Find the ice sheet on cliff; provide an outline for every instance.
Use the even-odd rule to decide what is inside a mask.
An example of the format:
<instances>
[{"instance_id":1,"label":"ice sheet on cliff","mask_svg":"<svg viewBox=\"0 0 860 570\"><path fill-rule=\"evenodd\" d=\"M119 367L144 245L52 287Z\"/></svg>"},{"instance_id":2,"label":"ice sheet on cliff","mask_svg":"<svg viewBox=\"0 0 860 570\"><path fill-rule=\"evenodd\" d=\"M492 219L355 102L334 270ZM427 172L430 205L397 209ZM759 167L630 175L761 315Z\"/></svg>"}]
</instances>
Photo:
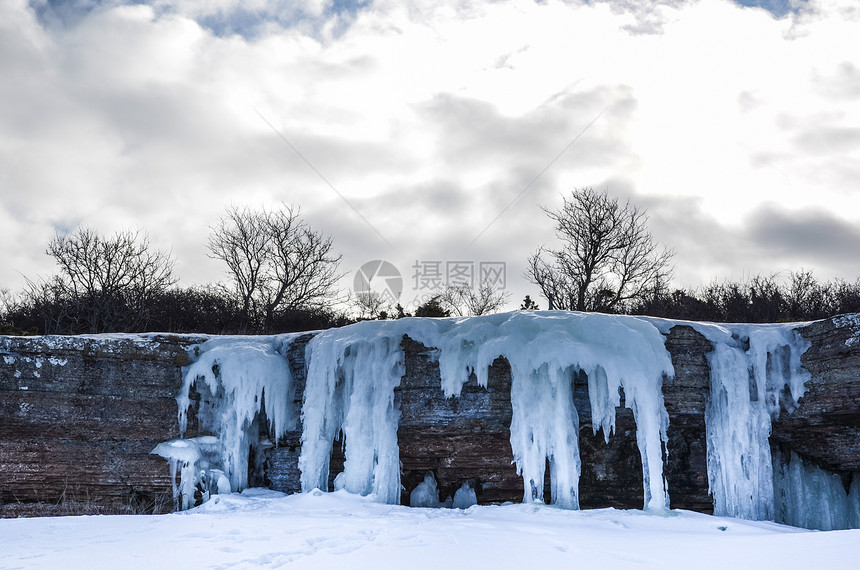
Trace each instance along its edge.
<instances>
[{"instance_id":1,"label":"ice sheet on cliff","mask_svg":"<svg viewBox=\"0 0 860 570\"><path fill-rule=\"evenodd\" d=\"M298 415L294 401L295 387L286 354L295 335L279 335L264 337L230 337L212 338L196 348L196 360L184 370L183 383L178 396L180 435L186 431L193 386L201 396L196 412L202 430L214 434L217 438L213 455L217 460L206 461L224 472L233 490L240 491L248 486L248 464L252 447L260 449L272 443L260 439L260 422L266 422L273 437L277 438L295 427ZM184 481L180 488L187 489Z\"/></svg>"},{"instance_id":2,"label":"ice sheet on cliff","mask_svg":"<svg viewBox=\"0 0 860 570\"><path fill-rule=\"evenodd\" d=\"M706 410L709 482L717 514L753 519L773 519L776 513L775 497L795 497L803 491L774 488L774 471L768 439L771 421L783 407L791 410L803 393L806 374L799 361L808 345L791 325L718 325L626 316L543 311L519 312L479 317L364 322L316 334L306 349L307 377L302 414L302 450L299 460L303 489L327 488L332 444L338 432L342 432L345 455L344 471L335 477L335 488L373 497L379 502L398 503L401 495L397 432L399 413L394 404L394 392L405 372L401 341L404 335L432 349L439 363L442 388L446 396L457 397L471 373L486 387L488 367L501 355L511 364L511 443L517 468L524 478L524 501L542 501L546 463L550 466L551 502L566 508L577 508L580 461L578 444L579 418L572 399L572 379L580 371L587 375L593 430L610 438L615 424L615 408L622 404L633 410L642 465L645 508L659 510L669 506L663 467L668 420L661 390L664 378L673 376L672 362L664 344L664 334L677 323L692 326L712 343L714 350L708 354L711 390ZM181 422L185 422L192 382L205 389L199 416L205 427L218 436L222 451L221 462L235 490L247 485L248 448L255 442L256 425L264 412L274 438L295 424L297 411L293 409L293 385L285 355L292 336L278 337L214 339L200 346L199 359L187 369L179 401ZM778 465L778 485L817 490L812 470L795 469L788 478ZM846 513L857 503L860 484L856 492L830 495Z\"/></svg>"},{"instance_id":3,"label":"ice sheet on cliff","mask_svg":"<svg viewBox=\"0 0 860 570\"><path fill-rule=\"evenodd\" d=\"M615 426L615 407L621 405L621 391L636 420L638 444L642 458L646 508L664 509L668 504L662 471L662 456L668 422L661 390L663 377L674 373L660 330L647 321L633 317L561 312L520 312L468 318L428 319L410 318L393 321L370 321L319 333L308 345L308 374L303 411L302 453L299 460L303 489L326 488L332 444L337 431L343 430L346 462L335 487L362 494L374 494L381 502L398 503L400 495L399 460L396 435L399 414L394 405L394 389L404 374L401 341L404 335L434 349L440 365L442 388L447 396L457 396L473 371L480 385L487 386L487 369L497 357L504 356L511 364L513 417L511 427L511 443L517 468L524 478L524 500L543 501L543 484L547 459L550 465L552 502L568 508L577 508L580 461L578 443L579 423L572 396L572 375L579 370L587 373L595 433L602 428L607 439Z\"/></svg>"},{"instance_id":4,"label":"ice sheet on cliff","mask_svg":"<svg viewBox=\"0 0 860 570\"><path fill-rule=\"evenodd\" d=\"M695 326L715 347L708 355L711 391L705 412L708 447L708 476L716 514L756 520L774 520L774 483L770 444L771 421L780 414L780 399L791 412L805 391L804 384L809 374L801 367L801 357L810 345L789 325L734 325L730 327L702 324Z\"/></svg>"}]
</instances>

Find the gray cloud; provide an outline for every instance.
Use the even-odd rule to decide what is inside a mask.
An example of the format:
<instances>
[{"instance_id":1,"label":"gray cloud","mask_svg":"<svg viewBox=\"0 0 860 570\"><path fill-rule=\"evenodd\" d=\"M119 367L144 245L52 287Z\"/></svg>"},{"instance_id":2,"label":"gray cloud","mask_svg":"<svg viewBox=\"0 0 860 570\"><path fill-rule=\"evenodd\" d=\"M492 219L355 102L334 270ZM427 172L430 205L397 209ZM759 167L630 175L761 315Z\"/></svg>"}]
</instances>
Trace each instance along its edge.
<instances>
[{"instance_id":1,"label":"gray cloud","mask_svg":"<svg viewBox=\"0 0 860 570\"><path fill-rule=\"evenodd\" d=\"M448 215L452 212L463 211L476 206L475 196L471 194L455 179L439 178L418 183L410 186L390 188L382 195L366 200L367 206L373 210L390 209L397 212L401 212L414 208L417 204L421 204L420 216Z\"/></svg>"},{"instance_id":2,"label":"gray cloud","mask_svg":"<svg viewBox=\"0 0 860 570\"><path fill-rule=\"evenodd\" d=\"M653 40L629 32L661 34L662 16L648 15L645 3L629 1L598 11L575 2L566 6L520 5L523 19L600 17L600 37L587 38L590 53L607 54L595 72L563 31L512 29L495 37L482 22L508 22L508 8L494 3L356 3L323 1L301 4L259 0L156 0L145 5L117 2L44 2L0 4L0 266L0 286L21 283L19 273L41 275L52 269L42 249L54 231L84 223L108 233L124 227L148 229L154 246L173 250L184 282L206 282L222 276L220 267L205 256L208 228L229 203L272 206L281 201L300 205L311 226L332 235L348 270L372 258L392 259L405 274L416 259L504 260L509 263L509 280L517 298L534 291L520 278L526 258L540 244L554 241L552 227L539 206L555 207L571 188L594 185L649 209L654 237L676 248L680 283L768 270L773 264L834 267L840 253L850 257L851 233L838 234L846 245L816 257L812 245L778 248L780 231L793 215L757 213L744 225L716 218L695 193L707 176L690 157L681 189L666 186L661 197L644 192L642 172L655 167L642 161L641 134L676 117L695 117L704 107L662 110L647 82L659 77L661 90L677 88L685 79L657 60L637 60L640 44L648 54ZM842 59L822 58L816 98L828 100L828 107L776 105L766 83L730 84L746 121L783 112L786 118L779 143L751 131L749 162L725 164L726 170L745 177L754 162L757 177L778 169L807 182L811 201L856 189L856 126L843 119L851 109L857 69ZM390 248L255 114L258 109L395 247ZM517 200L518 196L601 110L604 115ZM698 8L689 2L678 12L671 1L660 9L682 29L684 14ZM524 107L514 98L496 97L493 88L519 89L529 80ZM554 49L570 68L547 70L546 58ZM479 40L463 52L445 48L472 34ZM648 185L659 184L664 173L678 185L676 172L647 172ZM748 72L743 61L727 60L725 68ZM752 206L755 195L737 204L738 216ZM640 65L649 71L645 79L630 70Z\"/></svg>"},{"instance_id":3,"label":"gray cloud","mask_svg":"<svg viewBox=\"0 0 860 570\"><path fill-rule=\"evenodd\" d=\"M851 106L844 102L836 102L825 111L803 114L782 113L776 118L776 125L783 131L788 147L780 150L765 149L750 154L750 163L755 167L771 168L792 171L796 180L801 180L809 188L822 188L833 194L853 195L856 191L860 166L854 157L860 147L860 128L851 124Z\"/></svg>"},{"instance_id":4,"label":"gray cloud","mask_svg":"<svg viewBox=\"0 0 860 570\"><path fill-rule=\"evenodd\" d=\"M419 109L419 113L435 128L438 151L454 169L484 163L506 164L525 163L542 168L602 112L601 125L588 132L588 140L571 152L578 161L594 165L611 163L629 151L614 134L613 129L622 129L635 113L636 102L629 88L621 86L604 86L587 91L570 90L557 94L533 110L521 116L506 116L490 103L453 94L440 94Z\"/></svg>"},{"instance_id":5,"label":"gray cloud","mask_svg":"<svg viewBox=\"0 0 860 570\"><path fill-rule=\"evenodd\" d=\"M813 269L823 279L838 277L853 279L860 275L860 228L854 223L822 209L790 210L771 202L760 206L738 226L720 222L705 210L700 199L669 196L638 196L634 202L647 209L652 231L656 239L676 250L676 281L682 285L693 286L713 280L743 279L751 275L778 273L786 270Z\"/></svg>"},{"instance_id":6,"label":"gray cloud","mask_svg":"<svg viewBox=\"0 0 860 570\"><path fill-rule=\"evenodd\" d=\"M766 254L788 259L801 260L811 264L826 264L832 266L841 266L853 276L860 274L860 227L836 214L817 208L801 210L788 210L776 204L768 203L758 207L749 218L747 234Z\"/></svg>"},{"instance_id":7,"label":"gray cloud","mask_svg":"<svg viewBox=\"0 0 860 570\"><path fill-rule=\"evenodd\" d=\"M849 152L860 146L860 127L849 127L823 125L807 128L795 137L795 142L803 151L816 154L827 154Z\"/></svg>"},{"instance_id":8,"label":"gray cloud","mask_svg":"<svg viewBox=\"0 0 860 570\"><path fill-rule=\"evenodd\" d=\"M817 91L823 95L829 97L842 100L852 100L860 97L860 68L853 62L845 60L838 65L834 73L828 74L815 70L812 75L812 81Z\"/></svg>"},{"instance_id":9,"label":"gray cloud","mask_svg":"<svg viewBox=\"0 0 860 570\"><path fill-rule=\"evenodd\" d=\"M506 116L489 103L453 95L441 95L426 103L419 111L433 127L439 154L452 174L474 168L502 166L502 175L473 190L479 194L483 222L474 233L472 240L485 230L495 240L501 235L491 227L504 219L510 220L525 206L555 201L559 192L571 190L557 187L563 172L584 166L597 167L614 165L631 157L631 149L625 144L624 132L635 114L636 102L629 88L621 86L607 86L585 91L570 90L558 93L533 110L521 116Z\"/></svg>"},{"instance_id":10,"label":"gray cloud","mask_svg":"<svg viewBox=\"0 0 860 570\"><path fill-rule=\"evenodd\" d=\"M751 252L750 244L746 243L737 230L719 222L715 217L706 211L701 198L654 194L630 196L630 201L647 212L649 227L656 241L675 251L675 281L679 286L696 287L711 280L737 277L738 272L757 271L755 257Z\"/></svg>"},{"instance_id":11,"label":"gray cloud","mask_svg":"<svg viewBox=\"0 0 860 570\"><path fill-rule=\"evenodd\" d=\"M43 25L52 28L75 26L94 11L106 9L127 3L122 0L79 0L70 2L61 0L29 0L29 4L36 16Z\"/></svg>"},{"instance_id":12,"label":"gray cloud","mask_svg":"<svg viewBox=\"0 0 860 570\"><path fill-rule=\"evenodd\" d=\"M647 210L649 225L656 240L676 250L676 284L695 287L713 280L744 279L751 275L776 273L803 268L812 269L823 279L838 277L853 279L860 275L860 227L838 215L819 208L791 210L774 203L766 203L759 206L738 225L723 223L706 211L700 198L662 195L633 195L630 201ZM618 183L611 183L610 187L618 187Z\"/></svg>"}]
</instances>

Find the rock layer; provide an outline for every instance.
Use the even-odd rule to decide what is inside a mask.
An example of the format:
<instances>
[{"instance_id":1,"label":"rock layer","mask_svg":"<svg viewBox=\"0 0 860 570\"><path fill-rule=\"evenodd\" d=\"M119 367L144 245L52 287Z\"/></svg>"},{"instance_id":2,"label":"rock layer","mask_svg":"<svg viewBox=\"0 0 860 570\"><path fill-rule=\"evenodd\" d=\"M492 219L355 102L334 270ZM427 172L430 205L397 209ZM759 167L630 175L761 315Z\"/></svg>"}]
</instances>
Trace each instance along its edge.
<instances>
[{"instance_id":1,"label":"rock layer","mask_svg":"<svg viewBox=\"0 0 860 570\"><path fill-rule=\"evenodd\" d=\"M156 335L93 336L89 337L0 337L0 512L4 515L88 512L143 512L170 509L170 481L165 461L149 453L157 443L178 437L176 400L184 366L194 358L194 347L203 337ZM409 503L409 492L432 470L444 501L465 481L471 481L481 504L522 500L522 480L512 462L509 427L511 422L510 367L503 357L494 361L486 388L478 386L473 376L457 398L445 398L440 386L438 365L431 356L431 348L404 337L406 373L394 395L402 415L397 433L402 465L403 503ZM850 480L860 469L860 317L848 316L802 325L798 330L812 343L802 360L810 375L806 393L794 410L784 409L773 425L772 442ZM667 334L666 345L674 363L675 378L664 379L663 393L670 420L665 470L672 507L708 512L713 508L708 491L704 411L709 389L708 341L689 326L677 325ZM574 380L574 397L580 420L581 475L580 502L582 507L642 508L642 473L632 412L617 407L616 431L605 444L603 432L593 433L586 378L582 375ZM299 491L297 460L302 447L299 428L280 440L269 453L264 472L251 474L250 482L289 492ZM304 347L312 334L295 339L288 358L297 386L295 404L300 408L305 379ZM332 459L332 475L336 474L344 458L336 442ZM199 435L193 411L189 415L188 437Z\"/></svg>"},{"instance_id":2,"label":"rock layer","mask_svg":"<svg viewBox=\"0 0 860 570\"><path fill-rule=\"evenodd\" d=\"M186 349L197 341L191 337L151 336L83 337L0 337L0 512L7 516L30 513L119 512L141 512L172 509L169 476L163 460L149 453L159 442L178 437L176 395L181 383L181 367L190 361Z\"/></svg>"},{"instance_id":3,"label":"rock layer","mask_svg":"<svg viewBox=\"0 0 860 570\"><path fill-rule=\"evenodd\" d=\"M800 333L812 344L802 358L803 366L811 373L811 379L806 384L807 391L800 400L797 408L790 412L783 408L779 417L773 421L771 441L796 452L805 459L810 459L820 467L846 476L852 472L860 472L860 335L860 315L850 315L815 322L800 328Z\"/></svg>"}]
</instances>

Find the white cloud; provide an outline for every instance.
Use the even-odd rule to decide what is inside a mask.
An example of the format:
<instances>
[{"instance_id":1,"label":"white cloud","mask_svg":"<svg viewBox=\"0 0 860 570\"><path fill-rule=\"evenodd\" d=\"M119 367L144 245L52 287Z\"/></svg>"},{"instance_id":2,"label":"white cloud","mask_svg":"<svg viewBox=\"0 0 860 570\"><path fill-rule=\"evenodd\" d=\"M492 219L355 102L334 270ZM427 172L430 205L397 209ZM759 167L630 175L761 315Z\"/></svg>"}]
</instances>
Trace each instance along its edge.
<instances>
[{"instance_id":1,"label":"white cloud","mask_svg":"<svg viewBox=\"0 0 860 570\"><path fill-rule=\"evenodd\" d=\"M850 3L816 1L783 18L721 0L652 3L474 2L376 2L339 17L326 2L303 4L300 13L287 2L154 2L150 5L76 4L64 15L40 19L25 1L4 0L0 12L0 285L17 288L26 276L53 271L43 246L54 230L85 222L107 233L126 227L147 227L156 246L172 249L185 282L218 280L221 269L205 256L208 228L229 203L298 203L314 227L332 234L349 270L378 257L392 259L408 278L415 259L507 260L514 301L536 291L520 278L527 255L554 236L537 204L554 207L573 186L606 187L650 208L655 235L678 249L678 277L684 284L800 264L829 276L839 272L834 257L809 248L757 256L779 231L762 225L764 201L782 205L773 220L786 224L786 212L825 211L840 228L860 222L858 85L860 16ZM271 123L395 247L390 249L260 117ZM500 219L492 220L601 112L600 117Z\"/></svg>"}]
</instances>

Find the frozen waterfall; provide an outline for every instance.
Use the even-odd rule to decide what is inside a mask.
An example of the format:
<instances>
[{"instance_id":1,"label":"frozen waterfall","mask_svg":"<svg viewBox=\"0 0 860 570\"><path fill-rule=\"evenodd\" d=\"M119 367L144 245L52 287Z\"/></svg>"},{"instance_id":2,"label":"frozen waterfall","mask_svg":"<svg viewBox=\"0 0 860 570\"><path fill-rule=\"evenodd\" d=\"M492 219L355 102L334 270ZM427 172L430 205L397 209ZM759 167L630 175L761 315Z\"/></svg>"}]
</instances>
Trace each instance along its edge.
<instances>
[{"instance_id":1,"label":"frozen waterfall","mask_svg":"<svg viewBox=\"0 0 860 570\"><path fill-rule=\"evenodd\" d=\"M205 470L224 475L219 486L240 490L248 485L248 464L252 457L289 431L301 426L301 451L298 460L303 490L328 489L333 442L339 438L345 457L343 470L334 477L334 488L372 497L382 503L400 503L401 471L397 433L400 416L394 393L405 373L404 335L431 349L430 356L438 362L444 396L457 398L471 374L486 388L489 368L499 356L510 364L512 413L510 441L517 472L523 476L523 501L548 501L564 508L578 508L581 461L579 449L580 418L573 399L573 379L586 375L594 434L602 430L606 442L614 435L616 406L632 409L642 466L643 506L651 511L669 508L669 492L663 472L670 426L661 386L675 374L664 336L675 325L691 326L709 341L710 391L705 411L708 480L716 514L834 528L860 525L860 478L841 492L834 477L792 455L785 458L770 449L771 422L784 408L791 412L804 392L807 376L800 359L809 345L791 325L718 325L639 317L554 311L520 311L481 317L368 321L316 333L305 348L306 383L300 411L287 354L295 335L214 338L196 347L195 362L186 368L178 401L180 426L184 433L190 408L195 407L200 431L215 438L165 442L159 451L184 478L178 489L188 494L203 477ZM823 499L836 506L809 516L809 505ZM551 497L544 497L544 482L548 465ZM194 454L204 440L209 452Z\"/></svg>"},{"instance_id":2,"label":"frozen waterfall","mask_svg":"<svg viewBox=\"0 0 860 570\"><path fill-rule=\"evenodd\" d=\"M275 439L295 427L298 415L294 402L295 388L286 355L293 338L299 335L279 335L267 337L215 337L196 347L195 361L184 369L182 386L177 397L180 437L187 429L189 409L194 405L200 430L214 435L161 443L152 452L166 458L170 462L172 480L178 470L181 476L179 485L174 484L174 499L181 502L183 509L193 505L195 492L205 495L212 489L240 491L248 486L248 466L253 452L258 462L262 457L264 448L273 444L260 436L262 422ZM199 394L199 402L193 402L191 395L192 388Z\"/></svg>"},{"instance_id":3,"label":"frozen waterfall","mask_svg":"<svg viewBox=\"0 0 860 570\"><path fill-rule=\"evenodd\" d=\"M708 474L710 490L714 498L714 514L757 520L774 520L774 478L769 440L772 419L780 414L780 398L791 411L805 391L804 384L809 374L801 367L801 357L810 344L788 325L735 325L731 327L699 324L695 326L715 347L708 355L710 370L710 393L705 412L708 452Z\"/></svg>"},{"instance_id":4,"label":"frozen waterfall","mask_svg":"<svg viewBox=\"0 0 860 570\"><path fill-rule=\"evenodd\" d=\"M579 423L572 396L573 373L584 370L588 377L594 430L603 429L608 440L615 424L615 408L620 405L622 389L626 406L632 409L638 425L637 436L643 467L646 508L663 509L669 505L661 465L668 421L661 392L662 378L674 372L659 329L646 321L632 317L560 312L516 312L482 317L437 319L408 318L395 321L370 321L322 332L309 342L309 367L303 412L304 426L300 463L303 490L326 485L332 443L339 430L343 431L346 460L344 471L336 478L336 487L364 494L373 493L379 501L397 503L400 496L399 466L396 436L398 412L394 407L394 389L404 374L401 341L404 335L434 349L439 362L443 392L456 397L473 371L482 387L487 385L487 369L498 356L505 357L511 365L513 419L511 425L511 443L518 471L524 476L524 501L542 501L546 463L549 459L552 495L551 503L577 509L580 462L578 441Z\"/></svg>"}]
</instances>

